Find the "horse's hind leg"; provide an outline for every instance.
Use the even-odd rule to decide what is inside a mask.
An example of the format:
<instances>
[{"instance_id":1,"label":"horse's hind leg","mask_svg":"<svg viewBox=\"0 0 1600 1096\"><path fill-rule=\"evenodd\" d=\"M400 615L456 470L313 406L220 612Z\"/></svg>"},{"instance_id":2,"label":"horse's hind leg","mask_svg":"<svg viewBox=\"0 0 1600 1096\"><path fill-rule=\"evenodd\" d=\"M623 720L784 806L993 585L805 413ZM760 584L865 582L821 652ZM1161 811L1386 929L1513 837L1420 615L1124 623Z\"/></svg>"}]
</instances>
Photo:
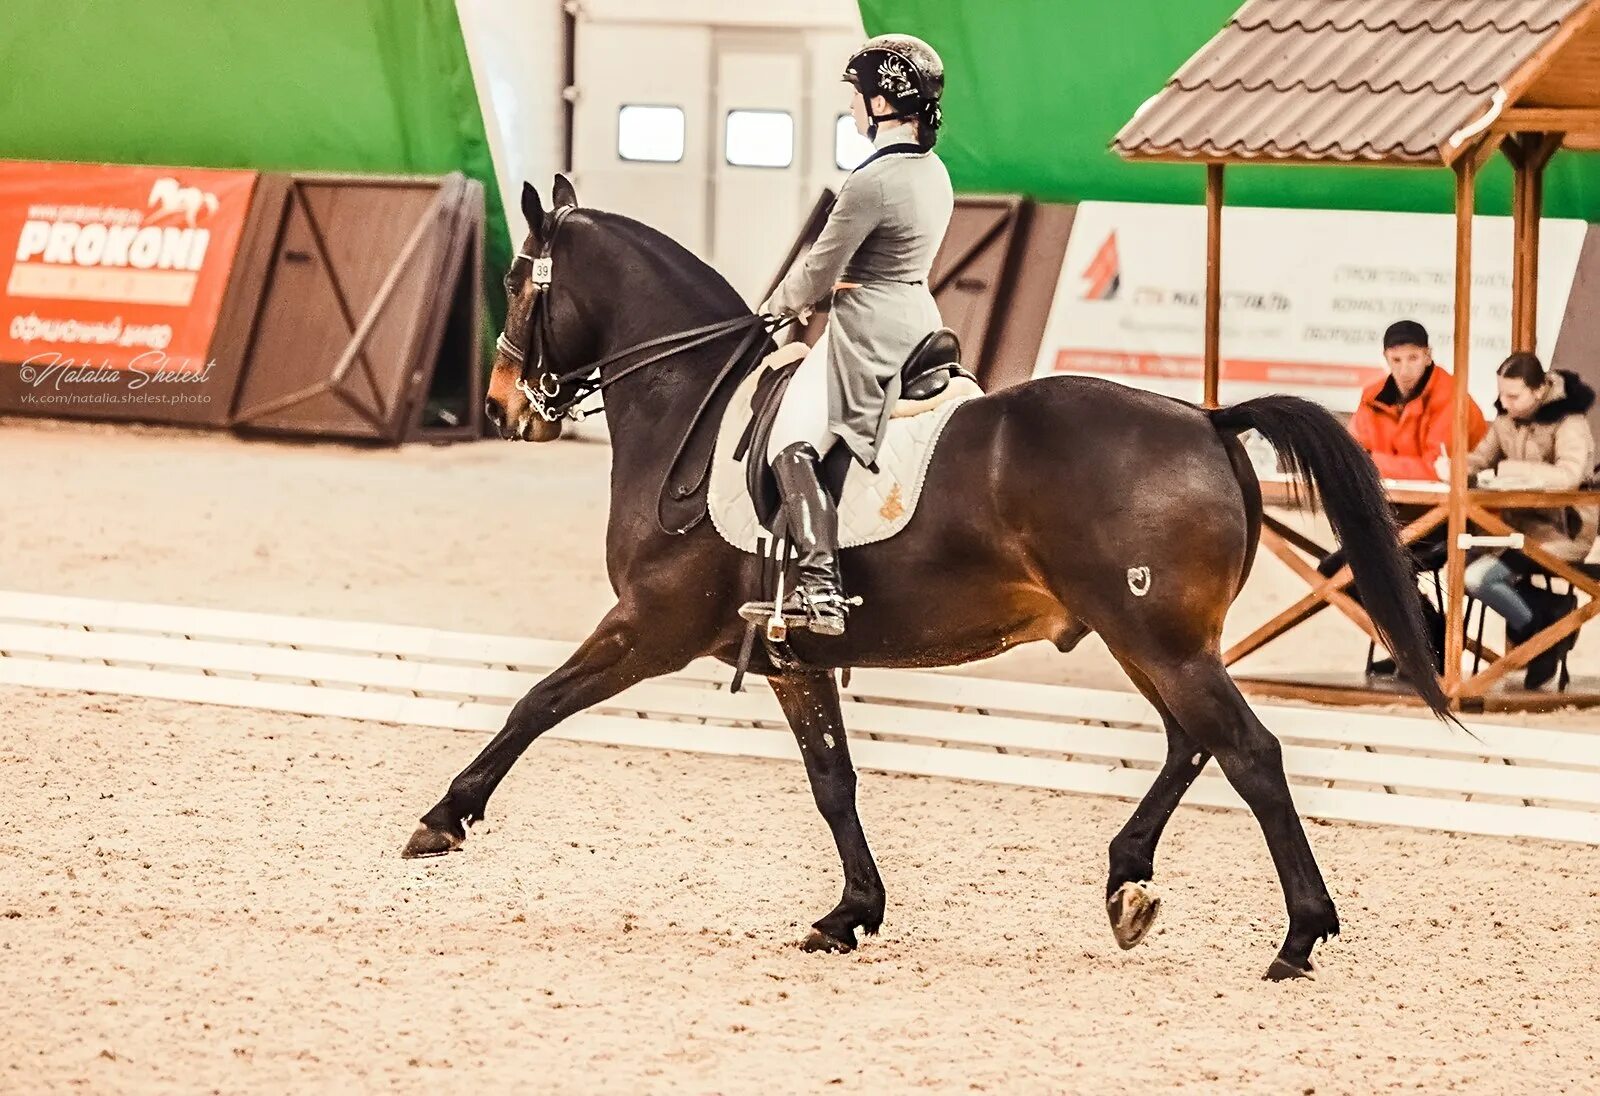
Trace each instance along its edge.
<instances>
[{"instance_id":1,"label":"horse's hind leg","mask_svg":"<svg viewBox=\"0 0 1600 1096\"><path fill-rule=\"evenodd\" d=\"M1211 757L1182 730L1154 687L1134 663L1117 656L1132 681L1161 714L1167 737L1167 756L1153 784L1122 829L1110 842L1107 893L1107 911L1115 938L1124 951L1140 944L1153 926L1161 903L1152 885L1155 852L1165 826L1183 796Z\"/></svg>"},{"instance_id":2,"label":"horse's hind leg","mask_svg":"<svg viewBox=\"0 0 1600 1096\"><path fill-rule=\"evenodd\" d=\"M818 809L831 829L844 871L844 891L838 906L817 922L805 945L806 950L848 951L856 947L856 927L872 936L880 929L885 907L884 888L857 813L855 798L857 781L844 729L838 690L830 671L791 671L769 680L797 739Z\"/></svg>"},{"instance_id":3,"label":"horse's hind leg","mask_svg":"<svg viewBox=\"0 0 1600 1096\"><path fill-rule=\"evenodd\" d=\"M678 653L666 653L664 645L645 642L634 614L619 605L610 611L593 634L559 667L533 687L512 709L502 730L451 783L444 797L424 815L401 855L407 858L440 854L458 849L465 839L467 826L483 818L489 797L517 760L539 736L568 717L606 699L643 680L680 669L688 662L678 636Z\"/></svg>"},{"instance_id":4,"label":"horse's hind leg","mask_svg":"<svg viewBox=\"0 0 1600 1096\"><path fill-rule=\"evenodd\" d=\"M1145 667L1150 679L1185 733L1198 745L1214 754L1227 779L1254 813L1264 833L1284 894L1290 922L1284 944L1265 976L1271 981L1311 975L1311 955L1316 944L1340 932L1337 914L1311 850L1290 793L1279 742L1259 721L1213 651L1206 651L1167 668Z\"/></svg>"}]
</instances>

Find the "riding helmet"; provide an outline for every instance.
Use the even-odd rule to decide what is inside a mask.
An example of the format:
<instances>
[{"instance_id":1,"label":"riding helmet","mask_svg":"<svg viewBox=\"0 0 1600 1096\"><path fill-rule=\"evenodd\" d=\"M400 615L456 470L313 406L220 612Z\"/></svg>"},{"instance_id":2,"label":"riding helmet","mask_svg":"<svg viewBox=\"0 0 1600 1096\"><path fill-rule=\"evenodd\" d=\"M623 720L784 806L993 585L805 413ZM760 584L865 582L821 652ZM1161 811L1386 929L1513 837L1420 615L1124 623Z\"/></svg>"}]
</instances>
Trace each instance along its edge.
<instances>
[{"instance_id":1,"label":"riding helmet","mask_svg":"<svg viewBox=\"0 0 1600 1096\"><path fill-rule=\"evenodd\" d=\"M911 35L885 34L870 39L850 57L842 78L859 90L868 103L869 137L875 137L879 123L885 121L914 119L919 120L924 148L933 146L942 118L939 102L944 86L944 66L937 52L925 42ZM878 114L872 111L871 100L880 94L890 106L890 113Z\"/></svg>"}]
</instances>

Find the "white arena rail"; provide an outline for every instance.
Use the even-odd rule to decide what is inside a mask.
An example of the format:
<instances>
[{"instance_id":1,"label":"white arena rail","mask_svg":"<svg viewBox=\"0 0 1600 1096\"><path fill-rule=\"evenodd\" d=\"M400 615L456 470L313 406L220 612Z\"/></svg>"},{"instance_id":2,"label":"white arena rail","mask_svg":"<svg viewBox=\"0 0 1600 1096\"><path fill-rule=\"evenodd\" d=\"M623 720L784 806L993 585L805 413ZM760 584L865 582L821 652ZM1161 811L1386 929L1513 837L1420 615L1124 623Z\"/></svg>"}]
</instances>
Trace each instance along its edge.
<instances>
[{"instance_id":1,"label":"white arena rail","mask_svg":"<svg viewBox=\"0 0 1600 1096\"><path fill-rule=\"evenodd\" d=\"M571 652L573 644L415 627L0 592L0 684L138 696L480 732L497 731L510 703ZM1427 718L1261 705L1259 715L1284 742L1284 760L1302 813L1320 818L1600 844L1600 735L1475 724L1470 735ZM1136 694L907 671L857 670L845 692L844 713L857 763L863 768L1033 786L1132 799L1143 795L1166 750L1155 711ZM641 684L551 731L553 737L608 744L799 760L775 700L758 678L744 694L728 693L729 668L706 660L668 678ZM1184 798L1189 804L1242 810L1240 799L1212 767Z\"/></svg>"}]
</instances>

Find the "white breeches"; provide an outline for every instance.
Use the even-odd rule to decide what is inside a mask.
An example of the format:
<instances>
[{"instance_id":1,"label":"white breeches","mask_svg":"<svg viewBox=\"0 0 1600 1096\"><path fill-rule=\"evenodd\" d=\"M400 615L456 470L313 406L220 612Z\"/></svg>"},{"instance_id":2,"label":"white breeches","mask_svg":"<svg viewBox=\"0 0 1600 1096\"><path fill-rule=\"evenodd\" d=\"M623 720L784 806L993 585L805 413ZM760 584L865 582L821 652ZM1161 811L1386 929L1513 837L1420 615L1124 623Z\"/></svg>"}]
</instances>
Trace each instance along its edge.
<instances>
[{"instance_id":1,"label":"white breeches","mask_svg":"<svg viewBox=\"0 0 1600 1096\"><path fill-rule=\"evenodd\" d=\"M774 420L767 449L767 459L770 464L784 449L801 442L810 443L820 456L825 456L838 438L829 428L828 388L828 335L825 329L801 363L789 382Z\"/></svg>"}]
</instances>

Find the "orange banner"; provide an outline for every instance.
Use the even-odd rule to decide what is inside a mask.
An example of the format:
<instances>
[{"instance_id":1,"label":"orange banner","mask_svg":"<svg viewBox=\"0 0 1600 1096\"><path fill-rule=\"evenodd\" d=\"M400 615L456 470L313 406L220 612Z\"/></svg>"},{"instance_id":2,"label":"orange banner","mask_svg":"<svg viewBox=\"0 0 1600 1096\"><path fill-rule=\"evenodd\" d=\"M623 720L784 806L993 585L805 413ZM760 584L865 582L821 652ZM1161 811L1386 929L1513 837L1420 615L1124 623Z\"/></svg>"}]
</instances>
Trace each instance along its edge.
<instances>
[{"instance_id":1,"label":"orange banner","mask_svg":"<svg viewBox=\"0 0 1600 1096\"><path fill-rule=\"evenodd\" d=\"M1359 389L1384 376L1384 370L1333 363L1282 362L1225 357L1220 362L1221 379L1231 381L1265 382L1276 386L1321 386ZM1112 376L1202 379L1204 374L1203 360L1200 356L1155 354L1110 350L1063 349L1056 352L1055 371L1069 373L1089 373Z\"/></svg>"},{"instance_id":2,"label":"orange banner","mask_svg":"<svg viewBox=\"0 0 1600 1096\"><path fill-rule=\"evenodd\" d=\"M41 378L75 372L205 375L208 351L257 177L255 172L136 166L0 161L0 362L7 371L22 366Z\"/></svg>"}]
</instances>

